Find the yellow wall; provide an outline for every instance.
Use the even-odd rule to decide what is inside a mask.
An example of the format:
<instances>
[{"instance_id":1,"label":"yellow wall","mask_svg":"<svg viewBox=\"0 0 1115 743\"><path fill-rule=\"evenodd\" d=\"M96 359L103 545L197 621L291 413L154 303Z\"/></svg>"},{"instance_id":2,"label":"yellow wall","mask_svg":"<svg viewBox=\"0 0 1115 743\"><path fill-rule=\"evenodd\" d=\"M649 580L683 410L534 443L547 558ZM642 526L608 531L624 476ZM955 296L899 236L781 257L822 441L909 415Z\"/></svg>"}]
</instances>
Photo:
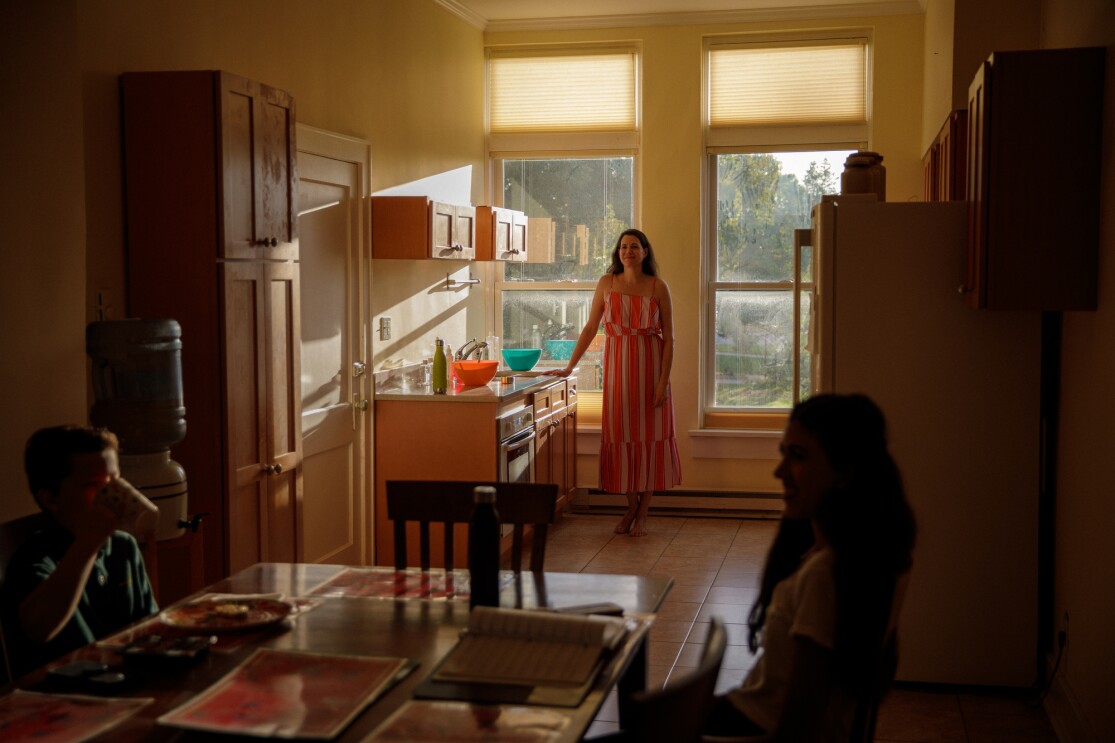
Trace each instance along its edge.
<instances>
[{"instance_id":1,"label":"yellow wall","mask_svg":"<svg viewBox=\"0 0 1115 743\"><path fill-rule=\"evenodd\" d=\"M702 312L700 271L702 135L699 98L702 40L707 34L824 28L866 28L874 31L874 116L871 147L884 154L887 171L888 200L904 201L921 198L921 109L923 17L915 15L819 23L772 23L724 26L676 26L575 31L485 34L485 42L491 45L591 41L634 41L642 44L643 118L640 177L642 216L640 227L647 232L673 297L676 346L672 378L679 448L682 460L683 489L776 492L772 459L701 458L688 431L698 427L698 357L700 350L698 332ZM581 456L579 485L595 486L595 458Z\"/></svg>"},{"instance_id":2,"label":"yellow wall","mask_svg":"<svg viewBox=\"0 0 1115 743\"><path fill-rule=\"evenodd\" d=\"M4 243L0 250L0 274L5 277L5 289L0 295L0 346L4 357L0 365L0 388L5 392L0 429L0 475L6 486L0 500L0 521L35 511L22 469L23 446L29 433L40 427L65 422L84 422L86 414L84 346L85 252L85 197L80 176L82 155L81 86L77 54L76 0L47 3L6 3L0 30L0 105L4 113L0 120L0 164L5 175L0 186L0 221Z\"/></svg>"},{"instance_id":3,"label":"yellow wall","mask_svg":"<svg viewBox=\"0 0 1115 743\"><path fill-rule=\"evenodd\" d=\"M1115 211L1110 207L1115 201L1115 4L1107 0L1044 0L1042 10L1042 48L1105 46L1107 51L1101 193L1094 196L1101 210L1098 311L1063 313L1061 412L1056 502L1054 631L1066 628L1068 643L1057 681L1047 706L1064 725L1062 740L1115 740L1115 711L1110 694L1115 664L1115 643L1111 631L1115 608L1115 562L1110 547L1110 526L1115 523L1115 498L1112 493L1110 459L1115 402L1110 383L1115 377Z\"/></svg>"}]
</instances>

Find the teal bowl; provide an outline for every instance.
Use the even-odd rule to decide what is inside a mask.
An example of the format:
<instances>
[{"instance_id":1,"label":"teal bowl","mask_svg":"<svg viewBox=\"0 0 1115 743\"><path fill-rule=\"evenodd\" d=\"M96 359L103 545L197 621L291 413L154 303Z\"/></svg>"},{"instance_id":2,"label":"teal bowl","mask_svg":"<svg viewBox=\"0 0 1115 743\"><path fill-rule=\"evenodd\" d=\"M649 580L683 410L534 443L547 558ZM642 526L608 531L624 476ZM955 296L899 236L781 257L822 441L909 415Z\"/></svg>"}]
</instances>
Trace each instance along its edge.
<instances>
[{"instance_id":1,"label":"teal bowl","mask_svg":"<svg viewBox=\"0 0 1115 743\"><path fill-rule=\"evenodd\" d=\"M538 348L506 348L502 350L503 359L510 369L517 371L528 371L532 369L540 357L542 349Z\"/></svg>"},{"instance_id":2,"label":"teal bowl","mask_svg":"<svg viewBox=\"0 0 1115 743\"><path fill-rule=\"evenodd\" d=\"M576 340L559 339L545 340L546 349L553 360L568 360L571 356L577 342Z\"/></svg>"}]
</instances>

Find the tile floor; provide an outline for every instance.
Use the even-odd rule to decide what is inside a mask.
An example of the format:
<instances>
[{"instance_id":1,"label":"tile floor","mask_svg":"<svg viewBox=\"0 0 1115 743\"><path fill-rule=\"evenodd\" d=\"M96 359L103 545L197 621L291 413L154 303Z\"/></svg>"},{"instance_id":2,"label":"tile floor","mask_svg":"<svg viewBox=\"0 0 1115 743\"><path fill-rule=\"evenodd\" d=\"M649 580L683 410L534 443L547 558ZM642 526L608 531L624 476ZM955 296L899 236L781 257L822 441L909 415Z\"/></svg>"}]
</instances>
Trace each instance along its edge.
<instances>
[{"instance_id":1,"label":"tile floor","mask_svg":"<svg viewBox=\"0 0 1115 743\"><path fill-rule=\"evenodd\" d=\"M651 631L648 652L650 686L662 685L697 664L711 615L717 614L728 624L729 644L718 682L718 692L738 684L754 661L746 645L746 616L757 594L761 564L776 528L776 521L714 518L652 517L648 525L649 536L638 539L612 533L618 515L566 514L553 528L546 549L545 569L568 572L672 575L676 582ZM922 690L898 686L881 706L876 736L878 742L989 743L1054 743L1057 739L1043 711L1026 704L1021 697L970 690ZM589 732L590 737L618 729L614 697L604 707Z\"/></svg>"}]
</instances>

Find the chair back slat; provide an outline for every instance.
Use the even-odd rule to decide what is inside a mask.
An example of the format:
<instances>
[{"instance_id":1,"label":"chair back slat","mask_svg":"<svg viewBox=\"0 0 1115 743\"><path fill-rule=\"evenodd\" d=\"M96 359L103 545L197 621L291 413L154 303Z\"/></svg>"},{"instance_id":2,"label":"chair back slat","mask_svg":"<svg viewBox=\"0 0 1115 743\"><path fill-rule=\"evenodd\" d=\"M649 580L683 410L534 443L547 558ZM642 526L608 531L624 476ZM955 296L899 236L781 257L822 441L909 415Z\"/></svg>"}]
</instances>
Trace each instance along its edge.
<instances>
[{"instance_id":1,"label":"chair back slat","mask_svg":"<svg viewBox=\"0 0 1115 743\"><path fill-rule=\"evenodd\" d=\"M45 527L48 518L43 512L37 512L0 524L0 584L6 576L9 563L17 550L36 532ZM9 682L13 679L12 670L9 663L9 657L2 627L0 627L0 686Z\"/></svg>"},{"instance_id":2,"label":"chair back slat","mask_svg":"<svg viewBox=\"0 0 1115 743\"><path fill-rule=\"evenodd\" d=\"M391 480L386 483L388 518L394 521L394 554L396 570L407 567L407 522L419 522L420 564L423 570L429 570L430 533L428 524L435 522L442 524L444 530L443 543L445 547L444 562L446 569L453 570L454 524L470 523L473 507L473 489L484 484L494 487L497 493L496 508L501 524L513 525L511 567L520 572L525 541L525 526L532 526L530 570L541 571L543 567L547 527L553 520L558 487L550 483L513 483L462 481L413 481Z\"/></svg>"},{"instance_id":3,"label":"chair back slat","mask_svg":"<svg viewBox=\"0 0 1115 743\"><path fill-rule=\"evenodd\" d=\"M705 721L712 707L717 679L727 645L727 633L723 622L718 616L712 616L701 660L697 668L661 689L636 692L619 699L620 715L630 740L646 743L694 743L700 740Z\"/></svg>"}]
</instances>

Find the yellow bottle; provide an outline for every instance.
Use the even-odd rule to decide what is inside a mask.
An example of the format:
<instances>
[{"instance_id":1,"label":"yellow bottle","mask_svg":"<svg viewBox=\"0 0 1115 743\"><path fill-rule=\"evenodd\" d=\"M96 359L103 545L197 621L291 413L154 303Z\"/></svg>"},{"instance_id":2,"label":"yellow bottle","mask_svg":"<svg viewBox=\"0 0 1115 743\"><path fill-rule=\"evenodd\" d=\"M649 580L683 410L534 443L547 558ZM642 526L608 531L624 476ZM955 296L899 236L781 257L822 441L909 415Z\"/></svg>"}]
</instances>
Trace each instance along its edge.
<instances>
[{"instance_id":1,"label":"yellow bottle","mask_svg":"<svg viewBox=\"0 0 1115 743\"><path fill-rule=\"evenodd\" d=\"M447 362L442 339L436 337L435 344L435 350L432 365L432 372L431 389L434 394L446 394L448 385L447 366Z\"/></svg>"}]
</instances>

